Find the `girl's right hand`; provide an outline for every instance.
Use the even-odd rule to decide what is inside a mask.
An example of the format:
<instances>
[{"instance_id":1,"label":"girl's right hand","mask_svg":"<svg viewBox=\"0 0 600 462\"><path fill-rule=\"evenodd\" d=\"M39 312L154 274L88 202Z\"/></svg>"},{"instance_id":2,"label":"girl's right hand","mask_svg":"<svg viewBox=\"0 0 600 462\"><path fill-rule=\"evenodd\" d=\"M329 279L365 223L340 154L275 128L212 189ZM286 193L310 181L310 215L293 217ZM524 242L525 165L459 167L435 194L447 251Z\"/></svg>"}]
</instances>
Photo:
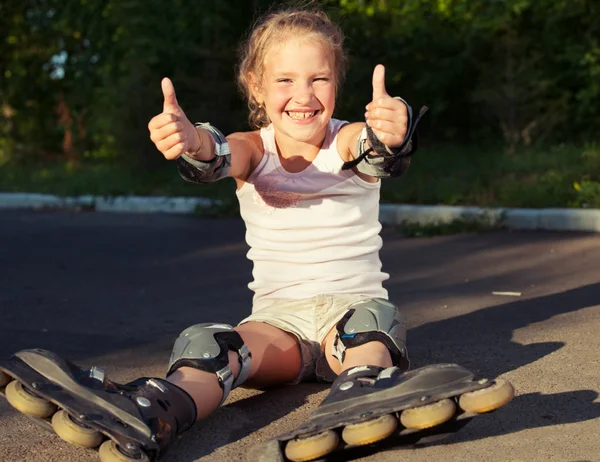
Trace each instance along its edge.
<instances>
[{"instance_id":1,"label":"girl's right hand","mask_svg":"<svg viewBox=\"0 0 600 462\"><path fill-rule=\"evenodd\" d=\"M176 98L174 87L170 79L164 78L161 83L164 100L163 109L162 113L152 118L148 125L151 139L166 159L171 160L176 159L186 152L190 153L194 153L199 151L201 147L201 140L195 127L189 120L179 105Z\"/></svg>"}]
</instances>

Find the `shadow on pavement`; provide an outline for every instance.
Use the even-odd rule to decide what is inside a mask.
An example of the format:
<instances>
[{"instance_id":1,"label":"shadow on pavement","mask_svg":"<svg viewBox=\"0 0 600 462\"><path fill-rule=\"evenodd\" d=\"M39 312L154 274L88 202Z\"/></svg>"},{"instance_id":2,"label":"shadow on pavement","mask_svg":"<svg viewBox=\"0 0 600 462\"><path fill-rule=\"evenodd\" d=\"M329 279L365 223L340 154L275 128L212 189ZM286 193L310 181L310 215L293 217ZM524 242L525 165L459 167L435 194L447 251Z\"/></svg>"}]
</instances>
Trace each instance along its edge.
<instances>
[{"instance_id":1,"label":"shadow on pavement","mask_svg":"<svg viewBox=\"0 0 600 462\"><path fill-rule=\"evenodd\" d=\"M591 390L579 390L575 391L543 395L539 393L532 393L516 396L511 403L495 412L475 418L463 432L458 433L445 443L451 444L514 433L527 429L556 425L560 425L592 420L600 417L600 403L593 403L599 396L598 392Z\"/></svg>"},{"instance_id":2,"label":"shadow on pavement","mask_svg":"<svg viewBox=\"0 0 600 462\"><path fill-rule=\"evenodd\" d=\"M45 347L86 366L89 358L109 354L131 375L148 366L150 359L166 363L178 332L195 323L214 321L234 324L249 313L251 295L247 288L251 267L244 255L244 226L240 220L207 220L159 216L121 216L106 214L39 214L16 212L2 214L0 265L0 353L1 357L23 348ZM559 341L522 345L512 340L515 331L562 314L600 305L600 282L550 295L482 308L477 311L418 326L408 332L408 344L413 368L440 362L459 363L483 377L494 377L530 364L565 346ZM303 384L269 391L226 406L192 429L178 445L198 458L273 423L305 404L308 395L323 390L323 385ZM545 395L534 393L519 395L504 410L479 418L446 442L453 443L517 432L524 429L589 420L600 417L599 403L593 403L598 394L590 389ZM411 276L411 270L437 267L443 275L465 256L495 251L498 256L489 264L500 264L504 252L511 252L533 241L527 233L494 233L475 239L468 235L410 242L392 237L386 244L385 266L390 273ZM435 290L439 299L452 290L453 278L447 278L445 283L423 270L423 275L407 280L390 281L392 300L409 294L410 303L426 301ZM504 269L501 280L517 280L532 271L528 261L524 267ZM576 235L534 234L537 241L553 243ZM474 259L466 263L471 274L476 272L481 262ZM544 268L545 260L534 262L538 271ZM476 284L487 284L485 274ZM465 286L461 293L471 292L472 286Z\"/></svg>"},{"instance_id":3,"label":"shadow on pavement","mask_svg":"<svg viewBox=\"0 0 600 462\"><path fill-rule=\"evenodd\" d=\"M458 363L480 375L494 377L534 362L564 346L562 342L550 342L522 345L511 340L515 331L535 323L545 321L555 316L594 306L600 306L600 282L551 295L484 308L474 312L420 326L408 331L408 344L413 368L435 363L445 362Z\"/></svg>"},{"instance_id":4,"label":"shadow on pavement","mask_svg":"<svg viewBox=\"0 0 600 462\"><path fill-rule=\"evenodd\" d=\"M260 394L234 402L221 408L205 420L200 422L187 432L183 438L179 440L166 459L184 462L192 462L210 454L220 447L233 443L246 437L254 432L283 418L305 404L308 396L327 389L328 385L312 383L305 383L300 385L276 388L268 390Z\"/></svg>"},{"instance_id":5,"label":"shadow on pavement","mask_svg":"<svg viewBox=\"0 0 600 462\"><path fill-rule=\"evenodd\" d=\"M515 330L556 316L592 306L600 305L600 284L591 284L579 288L552 295L485 308L472 313L424 325L409 331L409 346L414 368L441 362L454 362L473 370L478 375L492 378L534 362L564 346L562 342L549 342L526 345L521 345L510 340ZM514 433L527 429L592 420L600 417L600 403L594 403L599 394L591 389L545 395L538 393L518 395L518 384L514 384L517 388L517 396L505 407L495 412L477 417L463 430L445 440L440 444L452 444ZM220 410L209 420L198 425L193 431L197 439L209 426L211 435L220 434L218 440L212 438L209 444L204 437L201 447L194 446L193 440L184 443L191 460L208 454L221 446L234 442L275 421L303 404L305 397L326 387L312 384L301 384L296 387L271 390ZM242 423L231 429L232 422L238 420L230 418L235 412L243 417ZM376 451L363 448L356 457L362 457ZM345 455L345 460L352 460L351 455Z\"/></svg>"}]
</instances>

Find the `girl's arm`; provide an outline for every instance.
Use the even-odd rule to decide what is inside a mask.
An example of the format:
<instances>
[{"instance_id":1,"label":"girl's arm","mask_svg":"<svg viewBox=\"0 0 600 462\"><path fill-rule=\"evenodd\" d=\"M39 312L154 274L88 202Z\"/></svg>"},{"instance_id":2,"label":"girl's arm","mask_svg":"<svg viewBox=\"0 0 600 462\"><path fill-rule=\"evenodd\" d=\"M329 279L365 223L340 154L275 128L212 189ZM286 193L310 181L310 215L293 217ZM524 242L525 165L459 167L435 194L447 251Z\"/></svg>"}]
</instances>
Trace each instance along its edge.
<instances>
[{"instance_id":1,"label":"girl's arm","mask_svg":"<svg viewBox=\"0 0 600 462\"><path fill-rule=\"evenodd\" d=\"M243 181L248 177L255 160L262 151L260 137L257 132L237 133L224 137L221 132L208 124L198 124L194 126L189 120L177 101L173 84L169 79L165 78L161 83L164 99L163 112L152 119L149 124L150 138L167 160L176 160L179 171L183 178L189 181L201 183L210 183L226 177L232 177Z\"/></svg>"}]
</instances>

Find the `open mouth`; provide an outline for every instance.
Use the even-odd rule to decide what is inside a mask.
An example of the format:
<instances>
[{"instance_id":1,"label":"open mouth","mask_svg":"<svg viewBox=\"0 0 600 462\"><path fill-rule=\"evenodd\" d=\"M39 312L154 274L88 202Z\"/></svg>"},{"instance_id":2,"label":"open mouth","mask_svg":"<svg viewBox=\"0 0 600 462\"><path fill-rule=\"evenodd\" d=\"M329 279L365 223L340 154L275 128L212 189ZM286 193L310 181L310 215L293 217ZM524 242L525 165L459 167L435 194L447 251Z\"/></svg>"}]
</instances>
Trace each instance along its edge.
<instances>
[{"instance_id":1,"label":"open mouth","mask_svg":"<svg viewBox=\"0 0 600 462\"><path fill-rule=\"evenodd\" d=\"M286 111L286 114L291 118L295 120L304 120L309 119L315 116L321 111L317 110L314 110L316 111L310 111L308 112L304 111L300 112L294 111Z\"/></svg>"}]
</instances>

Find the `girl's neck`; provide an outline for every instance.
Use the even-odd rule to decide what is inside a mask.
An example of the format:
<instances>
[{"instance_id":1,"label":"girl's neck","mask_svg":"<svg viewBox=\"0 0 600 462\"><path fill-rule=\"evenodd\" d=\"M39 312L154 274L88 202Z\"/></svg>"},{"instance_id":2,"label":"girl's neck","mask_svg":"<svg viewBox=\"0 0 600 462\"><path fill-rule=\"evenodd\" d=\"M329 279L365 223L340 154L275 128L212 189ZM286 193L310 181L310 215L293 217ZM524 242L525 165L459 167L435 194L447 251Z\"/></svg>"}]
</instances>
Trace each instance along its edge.
<instances>
[{"instance_id":1,"label":"girl's neck","mask_svg":"<svg viewBox=\"0 0 600 462\"><path fill-rule=\"evenodd\" d=\"M316 158L325 140L326 134L325 130L323 134L318 142L307 142L299 141L275 131L274 136L279 156L284 159L300 157L310 162Z\"/></svg>"},{"instance_id":2,"label":"girl's neck","mask_svg":"<svg viewBox=\"0 0 600 462\"><path fill-rule=\"evenodd\" d=\"M291 173L298 173L306 169L317 157L325 140L326 134L326 130L319 143L314 143L298 141L284 135L275 132L275 142L277 149L277 153L281 164L285 170Z\"/></svg>"}]
</instances>

